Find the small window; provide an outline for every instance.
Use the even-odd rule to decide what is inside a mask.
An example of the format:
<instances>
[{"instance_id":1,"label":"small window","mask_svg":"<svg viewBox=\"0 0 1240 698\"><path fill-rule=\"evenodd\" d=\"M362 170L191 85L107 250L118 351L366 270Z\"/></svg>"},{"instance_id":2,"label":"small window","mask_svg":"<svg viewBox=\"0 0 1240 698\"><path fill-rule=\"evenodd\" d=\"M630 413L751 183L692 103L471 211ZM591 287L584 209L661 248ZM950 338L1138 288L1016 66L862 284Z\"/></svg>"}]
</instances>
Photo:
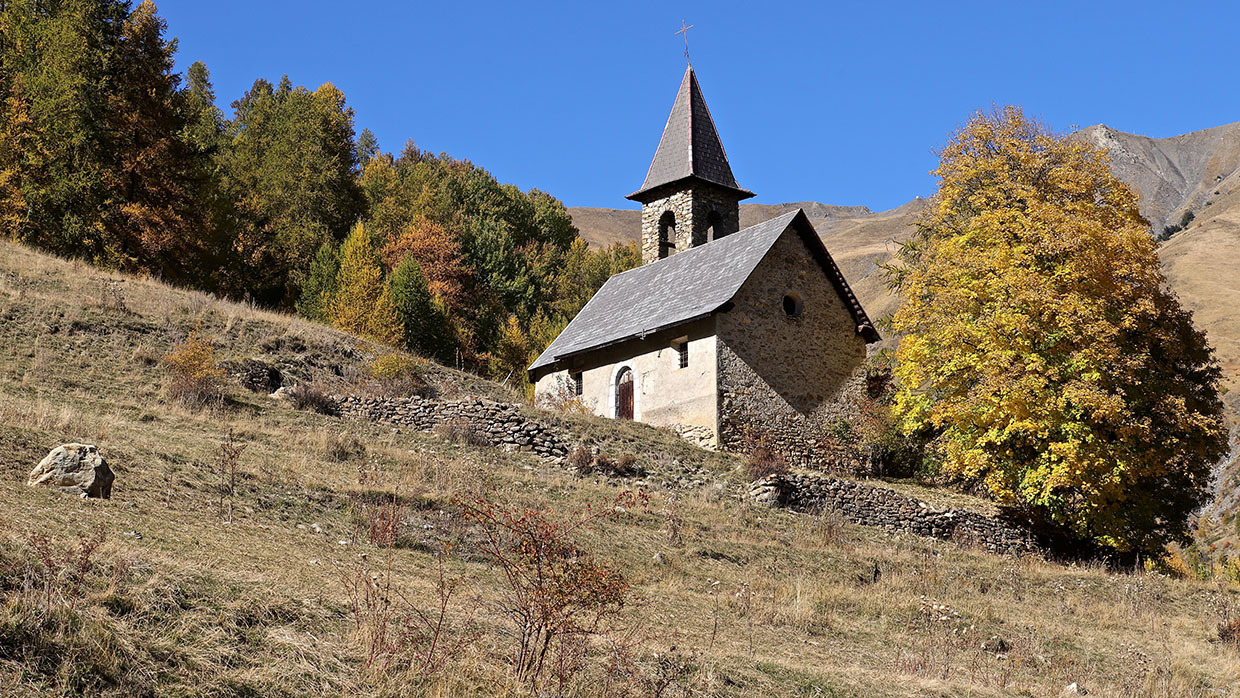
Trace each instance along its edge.
<instances>
[{"instance_id":1,"label":"small window","mask_svg":"<svg viewBox=\"0 0 1240 698\"><path fill-rule=\"evenodd\" d=\"M676 347L678 355L678 364L679 368L687 368L689 362L688 341L682 341Z\"/></svg>"},{"instance_id":2,"label":"small window","mask_svg":"<svg viewBox=\"0 0 1240 698\"><path fill-rule=\"evenodd\" d=\"M570 374L573 395L578 397L583 395L583 374L580 372Z\"/></svg>"},{"instance_id":3,"label":"small window","mask_svg":"<svg viewBox=\"0 0 1240 698\"><path fill-rule=\"evenodd\" d=\"M799 318L803 312L803 303L801 299L797 294L789 293L784 296L782 303L783 310L788 318Z\"/></svg>"}]
</instances>

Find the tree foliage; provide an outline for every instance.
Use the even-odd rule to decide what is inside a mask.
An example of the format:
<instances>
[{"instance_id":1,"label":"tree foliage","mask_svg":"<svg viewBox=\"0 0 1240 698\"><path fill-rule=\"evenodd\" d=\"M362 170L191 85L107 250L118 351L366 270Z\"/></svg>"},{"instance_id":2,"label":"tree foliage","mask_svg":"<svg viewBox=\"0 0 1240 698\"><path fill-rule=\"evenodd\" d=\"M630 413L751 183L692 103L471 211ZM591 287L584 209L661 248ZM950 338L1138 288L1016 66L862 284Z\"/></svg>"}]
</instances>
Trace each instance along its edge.
<instances>
[{"instance_id":1,"label":"tree foliage","mask_svg":"<svg viewBox=\"0 0 1240 698\"><path fill-rule=\"evenodd\" d=\"M564 205L546 193L501 183L482 167L449 156L425 153L410 143L397 155L382 152L372 131L355 132L354 114L341 91L327 82L316 89L260 79L223 113L205 64L194 61L182 75L173 70L177 46L152 1L133 5L127 0L0 0L0 224L10 237L55 253L81 257L103 266L150 273L183 284L299 313L477 370L487 370L496 351L506 351L505 373L525 372L517 353L507 351L520 332L531 359L610 274L637 263L636 245L593 253L580 240Z\"/></svg>"},{"instance_id":2,"label":"tree foliage","mask_svg":"<svg viewBox=\"0 0 1240 698\"><path fill-rule=\"evenodd\" d=\"M1217 386L1220 372L1205 338L1165 286L1147 224L1138 213L1136 194L1107 170L1106 154L1083 142L1056 138L1025 117L1018 107L975 117L941 151L939 190L891 271L905 298L893 321L902 336L895 370L900 386L895 408L906 432L929 432L942 467L949 474L980 481L1002 503L1021 506L1096 542L1127 550L1149 550L1186 535L1187 518L1205 499L1212 465L1227 447Z\"/></svg>"},{"instance_id":3,"label":"tree foliage","mask_svg":"<svg viewBox=\"0 0 1240 698\"><path fill-rule=\"evenodd\" d=\"M335 292L328 305L328 314L333 324L344 330L380 341L395 344L400 338L400 323L391 291L384 283L381 262L374 242L363 224L358 223L342 245Z\"/></svg>"},{"instance_id":4,"label":"tree foliage","mask_svg":"<svg viewBox=\"0 0 1240 698\"><path fill-rule=\"evenodd\" d=\"M340 240L362 214L363 202L357 180L352 109L346 106L344 94L328 82L313 92L302 86L294 87L286 76L276 86L260 78L242 98L233 103L235 114L227 128L228 145L223 154L226 184L237 209L236 248L249 273L248 292L270 303L286 304L297 298L312 257L324 242Z\"/></svg>"}]
</instances>

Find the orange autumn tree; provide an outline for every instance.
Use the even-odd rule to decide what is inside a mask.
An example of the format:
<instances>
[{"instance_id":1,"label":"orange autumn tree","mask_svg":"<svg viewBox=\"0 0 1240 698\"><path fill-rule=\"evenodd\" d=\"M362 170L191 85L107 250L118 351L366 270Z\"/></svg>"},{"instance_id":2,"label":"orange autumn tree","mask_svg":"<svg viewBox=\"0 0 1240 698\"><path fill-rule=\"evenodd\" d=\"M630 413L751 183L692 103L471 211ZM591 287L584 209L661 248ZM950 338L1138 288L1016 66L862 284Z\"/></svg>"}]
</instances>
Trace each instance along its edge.
<instances>
[{"instance_id":1,"label":"orange autumn tree","mask_svg":"<svg viewBox=\"0 0 1240 698\"><path fill-rule=\"evenodd\" d=\"M398 234L388 241L382 251L385 267L394 271L407 256L412 256L425 275L430 293L449 309L458 309L465 301L467 283L472 274L462 255L459 244L454 235L444 226L423 215L419 215Z\"/></svg>"},{"instance_id":2,"label":"orange autumn tree","mask_svg":"<svg viewBox=\"0 0 1240 698\"><path fill-rule=\"evenodd\" d=\"M1166 287L1147 222L1139 215L1136 194L1108 170L1106 153L1082 141L1055 137L1012 106L994 113L975 115L941 152L939 190L888 272L905 298L892 323L901 336L895 373L900 385L894 410L906 432L932 436L931 451L947 474L981 482L997 500L1069 528L1077 536L1128 551L1155 550L1169 541L1186 537L1188 516L1205 501L1212 466L1227 449L1218 386L1220 371L1205 337Z\"/></svg>"}]
</instances>

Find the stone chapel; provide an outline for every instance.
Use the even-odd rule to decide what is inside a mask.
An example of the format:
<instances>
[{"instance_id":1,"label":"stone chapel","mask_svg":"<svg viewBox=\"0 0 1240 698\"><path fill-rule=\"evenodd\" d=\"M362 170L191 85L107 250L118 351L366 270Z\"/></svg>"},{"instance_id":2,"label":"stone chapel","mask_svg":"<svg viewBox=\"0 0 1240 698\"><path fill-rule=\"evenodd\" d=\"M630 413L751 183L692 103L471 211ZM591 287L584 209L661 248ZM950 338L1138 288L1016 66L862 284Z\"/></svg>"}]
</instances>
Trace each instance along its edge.
<instances>
[{"instance_id":1,"label":"stone chapel","mask_svg":"<svg viewBox=\"0 0 1240 698\"><path fill-rule=\"evenodd\" d=\"M641 246L644 265L611 277L528 369L537 403L566 396L578 398L598 415L670 427L703 446L736 450L756 432L766 433L795 464L810 459L829 421L840 417L841 394L857 384L868 346L880 337L804 212L798 209L740 231L739 202L755 195L737 184L692 66L686 71L642 188L626 197L642 204Z\"/></svg>"}]
</instances>

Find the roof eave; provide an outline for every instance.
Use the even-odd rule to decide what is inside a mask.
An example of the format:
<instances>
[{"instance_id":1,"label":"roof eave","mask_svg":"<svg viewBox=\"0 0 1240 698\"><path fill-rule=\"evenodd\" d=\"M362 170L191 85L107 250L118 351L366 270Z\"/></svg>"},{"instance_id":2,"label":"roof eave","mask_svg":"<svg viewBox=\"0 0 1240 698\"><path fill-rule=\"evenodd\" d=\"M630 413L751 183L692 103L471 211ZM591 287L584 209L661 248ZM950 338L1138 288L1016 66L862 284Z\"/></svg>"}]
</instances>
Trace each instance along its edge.
<instances>
[{"instance_id":1,"label":"roof eave","mask_svg":"<svg viewBox=\"0 0 1240 698\"><path fill-rule=\"evenodd\" d=\"M753 192L740 187L723 184L706 179L695 174L690 174L667 182L645 187L625 197L626 199L645 203L661 197L658 194L665 190L669 190L676 186L692 182L704 183L727 191L737 195L738 202L756 196Z\"/></svg>"}]
</instances>

